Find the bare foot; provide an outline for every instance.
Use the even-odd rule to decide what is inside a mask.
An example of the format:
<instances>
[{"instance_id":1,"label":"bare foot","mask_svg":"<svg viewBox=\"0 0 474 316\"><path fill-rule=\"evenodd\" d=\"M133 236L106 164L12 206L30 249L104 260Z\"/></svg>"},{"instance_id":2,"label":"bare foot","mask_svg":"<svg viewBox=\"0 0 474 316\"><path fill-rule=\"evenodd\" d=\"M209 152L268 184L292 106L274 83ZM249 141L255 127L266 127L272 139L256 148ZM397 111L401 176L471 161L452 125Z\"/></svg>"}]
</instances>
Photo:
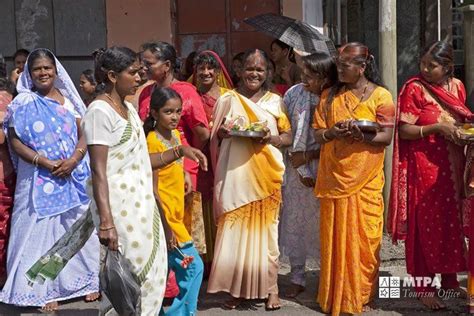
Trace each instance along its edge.
<instances>
[{"instance_id":1,"label":"bare foot","mask_svg":"<svg viewBox=\"0 0 474 316\"><path fill-rule=\"evenodd\" d=\"M56 311L58 310L58 306L59 306L58 302L51 302L46 304L41 308L44 312L45 311L49 312Z\"/></svg>"},{"instance_id":2,"label":"bare foot","mask_svg":"<svg viewBox=\"0 0 474 316\"><path fill-rule=\"evenodd\" d=\"M234 298L233 296L233 298L225 302L222 307L225 309L235 309L245 300L242 298Z\"/></svg>"},{"instance_id":3,"label":"bare foot","mask_svg":"<svg viewBox=\"0 0 474 316\"><path fill-rule=\"evenodd\" d=\"M286 290L284 296L290 298L294 298L300 294L302 291L303 293L305 289L306 288L300 285L292 283Z\"/></svg>"},{"instance_id":4,"label":"bare foot","mask_svg":"<svg viewBox=\"0 0 474 316\"><path fill-rule=\"evenodd\" d=\"M268 311L270 311L277 310L281 308L281 303L278 294L269 294L267 301L265 305L265 309Z\"/></svg>"},{"instance_id":5,"label":"bare foot","mask_svg":"<svg viewBox=\"0 0 474 316\"><path fill-rule=\"evenodd\" d=\"M99 292L96 292L88 294L85 296L85 301L88 302L93 302L99 299L100 298L100 294Z\"/></svg>"},{"instance_id":6,"label":"bare foot","mask_svg":"<svg viewBox=\"0 0 474 316\"><path fill-rule=\"evenodd\" d=\"M441 302L438 298L434 297L420 297L419 299L424 305L432 310L437 310L446 308L446 305Z\"/></svg>"}]
</instances>

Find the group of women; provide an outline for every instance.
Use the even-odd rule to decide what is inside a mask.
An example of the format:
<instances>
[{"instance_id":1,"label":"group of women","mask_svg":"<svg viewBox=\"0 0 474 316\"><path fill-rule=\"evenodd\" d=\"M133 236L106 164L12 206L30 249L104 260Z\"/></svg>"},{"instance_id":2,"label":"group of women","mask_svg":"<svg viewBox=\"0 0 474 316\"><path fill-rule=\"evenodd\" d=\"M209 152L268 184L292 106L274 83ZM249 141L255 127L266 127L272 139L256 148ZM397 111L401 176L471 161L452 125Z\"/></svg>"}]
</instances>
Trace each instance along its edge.
<instances>
[{"instance_id":1,"label":"group of women","mask_svg":"<svg viewBox=\"0 0 474 316\"><path fill-rule=\"evenodd\" d=\"M305 290L305 265L307 257L314 256L321 265L317 301L324 313L360 313L369 309L376 290L383 228L383 198L385 149L395 135L389 228L394 240L405 240L408 273L417 277L434 277L435 273L442 273L442 287L466 295L457 282L456 272L474 271L474 260L466 260L465 236L469 238L474 225L469 225L472 162L474 151L466 150L459 125L474 119L466 104L466 94L461 82L453 77L453 48L443 41L432 44L422 55L419 74L408 81L401 90L396 112L392 97L379 78L373 54L360 42L342 45L336 58L322 53L295 53L302 82L290 87L283 97L271 91L270 60L263 50L251 49L244 54L236 88L218 55L211 51L196 53L193 76L186 82L175 79L179 66L174 46L164 42L144 43L140 55L126 47L115 47L95 52L94 84L102 88L86 108L63 67L48 49L38 49L29 54L17 84L18 94L8 106L3 123L8 149L3 145L2 155L10 155L16 182L7 257L7 271L0 301L10 304L57 309L58 301L85 295L88 302L99 298L99 241L111 251L119 250L126 259L141 289L141 315L194 315L203 276L209 278L207 292L228 292L232 297L223 307L234 309L245 299L266 299L266 310L280 309L278 278L280 249L291 258L290 285L284 295L294 297ZM206 253L199 253L188 206L197 201L202 201ZM234 137L231 132L236 120L242 124L263 123L263 136L256 138ZM81 236L78 248L66 243L59 249L60 241L68 238L74 223L97 228ZM179 290L170 307L162 309L162 302L172 275ZM144 69L153 83L143 88L138 98L138 111L128 100L144 82L139 72ZM444 303L433 295L419 295L421 302L431 309L444 308ZM380 127L375 133L359 129L356 120L376 121ZM274 57L288 56L288 48L271 44ZM417 293L435 292L433 287L415 287ZM10 181L8 167L4 162L4 182ZM468 292L474 298L474 287L470 281Z\"/></svg>"}]
</instances>

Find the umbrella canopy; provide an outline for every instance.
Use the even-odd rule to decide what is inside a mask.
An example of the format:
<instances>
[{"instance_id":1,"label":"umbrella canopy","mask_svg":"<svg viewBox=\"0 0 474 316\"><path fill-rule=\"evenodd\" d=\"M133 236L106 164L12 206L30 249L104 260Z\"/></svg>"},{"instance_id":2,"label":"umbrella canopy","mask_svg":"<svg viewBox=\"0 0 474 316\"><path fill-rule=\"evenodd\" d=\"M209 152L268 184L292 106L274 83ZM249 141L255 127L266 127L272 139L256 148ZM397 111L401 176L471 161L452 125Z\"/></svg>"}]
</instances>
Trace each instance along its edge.
<instances>
[{"instance_id":1,"label":"umbrella canopy","mask_svg":"<svg viewBox=\"0 0 474 316\"><path fill-rule=\"evenodd\" d=\"M254 27L258 30L282 41L295 49L309 53L319 52L323 52L334 55L338 52L330 38L321 33L314 27L307 23L284 16L271 13L266 13L245 19L244 22Z\"/></svg>"}]
</instances>

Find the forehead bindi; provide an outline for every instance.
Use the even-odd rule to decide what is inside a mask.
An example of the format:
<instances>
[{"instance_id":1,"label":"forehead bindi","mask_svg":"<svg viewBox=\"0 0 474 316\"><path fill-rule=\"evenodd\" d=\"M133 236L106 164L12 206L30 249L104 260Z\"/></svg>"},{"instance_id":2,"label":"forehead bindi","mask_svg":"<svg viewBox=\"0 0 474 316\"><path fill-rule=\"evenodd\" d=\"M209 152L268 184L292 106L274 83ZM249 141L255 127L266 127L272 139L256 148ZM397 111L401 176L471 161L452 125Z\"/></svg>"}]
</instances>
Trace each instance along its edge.
<instances>
[{"instance_id":1,"label":"forehead bindi","mask_svg":"<svg viewBox=\"0 0 474 316\"><path fill-rule=\"evenodd\" d=\"M264 58L259 54L254 54L250 56L249 56L246 61L246 65L252 67L256 68L260 67L261 68L265 68L266 64L266 62Z\"/></svg>"}]
</instances>

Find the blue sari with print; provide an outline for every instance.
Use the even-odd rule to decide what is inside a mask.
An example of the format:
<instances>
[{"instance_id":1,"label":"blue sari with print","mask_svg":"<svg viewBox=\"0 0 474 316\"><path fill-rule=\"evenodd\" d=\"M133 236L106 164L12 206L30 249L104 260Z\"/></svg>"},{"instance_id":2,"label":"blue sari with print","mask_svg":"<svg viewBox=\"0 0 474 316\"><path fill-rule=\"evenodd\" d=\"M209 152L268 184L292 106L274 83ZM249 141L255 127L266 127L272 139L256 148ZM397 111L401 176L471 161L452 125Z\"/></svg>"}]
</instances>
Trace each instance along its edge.
<instances>
[{"instance_id":1,"label":"blue sari with print","mask_svg":"<svg viewBox=\"0 0 474 316\"><path fill-rule=\"evenodd\" d=\"M20 93L9 106L5 127L13 128L19 139L27 146L50 160L62 160L70 158L74 153L78 140L78 131L74 114L56 101L33 92ZM88 202L89 198L86 192L86 182L90 175L90 168L88 162L88 155L79 162L69 177L63 178L53 176L50 171L41 167L36 167L33 176L33 186L31 191L33 206L39 218L48 217L63 213ZM14 167L18 165L18 157L15 152L11 150Z\"/></svg>"}]
</instances>

